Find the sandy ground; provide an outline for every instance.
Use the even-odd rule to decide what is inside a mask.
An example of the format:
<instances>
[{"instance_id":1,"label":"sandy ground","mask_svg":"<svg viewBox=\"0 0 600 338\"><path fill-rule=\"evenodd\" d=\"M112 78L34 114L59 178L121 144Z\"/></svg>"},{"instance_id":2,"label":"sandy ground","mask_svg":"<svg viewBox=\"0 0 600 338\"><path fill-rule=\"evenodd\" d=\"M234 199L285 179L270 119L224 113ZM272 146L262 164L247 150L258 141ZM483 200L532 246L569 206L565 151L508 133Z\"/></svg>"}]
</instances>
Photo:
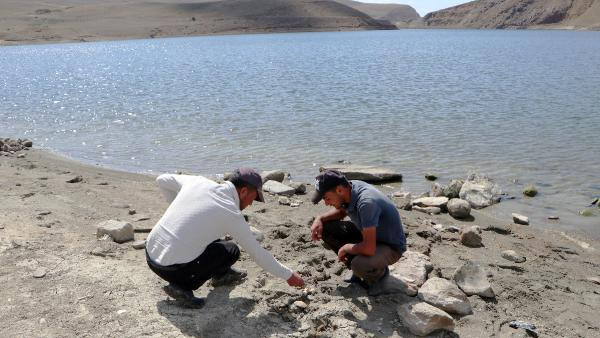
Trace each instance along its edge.
<instances>
[{"instance_id":1,"label":"sandy ground","mask_svg":"<svg viewBox=\"0 0 600 338\"><path fill-rule=\"evenodd\" d=\"M248 270L248 279L240 285L214 288L206 284L195 293L207 297L207 305L201 310L184 309L168 298L161 289L164 283L147 268L143 250L134 250L131 243L118 244L96 239L96 223L111 219L129 221L136 227L136 239L143 239L167 207L160 195L152 177L84 165L36 149L24 151L26 157L0 156L0 185L2 193L0 216L0 337L139 337L178 337L182 336L215 337L333 336L344 337L413 337L396 314L396 307L412 298L401 294L370 297L361 288L343 283L344 270L333 253L310 241L309 226L312 216L327 209L323 205L313 206L306 195L294 196L303 203L297 208L277 204L277 197L267 195L265 204L257 203L245 211L251 224L265 233L264 245L281 261L303 274L309 288L315 291L309 296L266 274L244 253L236 266ZM476 210L470 222L459 222L446 214L431 216L415 211L400 211L408 230L409 249L429 255L435 268L429 275L450 278L455 268L470 260L480 263L492 273L492 285L497 295L495 300L485 300L477 296L469 296L475 314L456 318L455 333L462 337L494 337L523 336L524 332L507 328L506 321L517 319L536 324L541 337L600 337L600 286L587 278L600 276L599 242L583 243L573 237L513 224L500 224ZM456 233L440 232L441 240L423 238L416 233L430 227L433 223L460 227L476 224L484 228L504 226L512 232L483 231L483 248L469 248L461 245ZM516 264L501 258L500 251L512 249L527 257L526 263ZM309 306L303 311L295 312L289 305L296 300L304 300ZM80 174L84 180L75 184L65 182ZM441 332L434 337L457 336Z\"/></svg>"}]
</instances>

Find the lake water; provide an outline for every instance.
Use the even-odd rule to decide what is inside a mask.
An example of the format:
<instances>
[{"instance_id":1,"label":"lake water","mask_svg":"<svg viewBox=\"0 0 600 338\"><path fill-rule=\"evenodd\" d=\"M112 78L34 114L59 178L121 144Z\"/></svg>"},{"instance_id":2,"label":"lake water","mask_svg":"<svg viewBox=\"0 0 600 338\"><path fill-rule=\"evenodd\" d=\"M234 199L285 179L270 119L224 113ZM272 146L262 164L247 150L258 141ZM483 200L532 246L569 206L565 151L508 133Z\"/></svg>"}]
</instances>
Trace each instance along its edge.
<instances>
[{"instance_id":1,"label":"lake water","mask_svg":"<svg viewBox=\"0 0 600 338\"><path fill-rule=\"evenodd\" d=\"M405 175L402 189L419 193L430 187L422 175L429 170L439 174L442 182L475 171L487 174L516 199L491 210L509 223L511 211L529 215L534 226L579 229L600 235L600 211L593 217L578 216L578 212L600 194L600 32L540 31L404 30L384 31L221 36L5 47L0 48L0 137L26 137L34 140L34 144L83 161L131 171L156 173L179 170L208 175L220 174L239 166L288 170L296 180L312 181L319 165L340 160L388 167ZM541 194L533 199L520 198L525 184L536 184ZM551 223L545 219L550 214L560 216L561 222Z\"/></svg>"}]
</instances>

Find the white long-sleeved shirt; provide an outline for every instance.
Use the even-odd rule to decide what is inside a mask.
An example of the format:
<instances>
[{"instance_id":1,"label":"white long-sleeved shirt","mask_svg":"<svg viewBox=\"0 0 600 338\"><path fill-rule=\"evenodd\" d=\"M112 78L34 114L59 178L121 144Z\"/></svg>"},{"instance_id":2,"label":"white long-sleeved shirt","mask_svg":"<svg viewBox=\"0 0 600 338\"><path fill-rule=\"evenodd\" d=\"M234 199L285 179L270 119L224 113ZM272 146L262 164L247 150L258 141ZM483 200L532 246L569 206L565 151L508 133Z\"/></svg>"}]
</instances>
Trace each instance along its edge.
<instances>
[{"instance_id":1,"label":"white long-sleeved shirt","mask_svg":"<svg viewBox=\"0 0 600 338\"><path fill-rule=\"evenodd\" d=\"M287 280L292 276L292 270L278 262L271 253L260 246L243 216L239 206L239 197L234 185L230 182L219 184L200 176L162 174L156 180L163 196L167 199L170 205L162 217L154 227L147 238L146 248L151 259L158 264L165 266L176 264L188 263L199 256L211 242L228 234L234 238L254 260L261 267L266 271L277 277Z\"/></svg>"}]
</instances>

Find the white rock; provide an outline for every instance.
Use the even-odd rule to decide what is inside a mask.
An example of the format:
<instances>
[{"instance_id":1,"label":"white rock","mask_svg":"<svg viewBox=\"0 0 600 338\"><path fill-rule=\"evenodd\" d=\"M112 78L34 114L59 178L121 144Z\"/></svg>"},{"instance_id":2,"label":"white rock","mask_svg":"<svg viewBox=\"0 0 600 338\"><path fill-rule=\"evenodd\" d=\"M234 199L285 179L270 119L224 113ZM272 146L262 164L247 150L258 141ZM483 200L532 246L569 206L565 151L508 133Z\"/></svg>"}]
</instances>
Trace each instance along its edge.
<instances>
[{"instance_id":1,"label":"white rock","mask_svg":"<svg viewBox=\"0 0 600 338\"><path fill-rule=\"evenodd\" d=\"M454 321L452 317L442 310L435 307L424 302L412 302L400 305L396 310L407 328L414 334L420 336L425 336L437 330L442 330L440 329L451 331L454 329Z\"/></svg>"},{"instance_id":2,"label":"white rock","mask_svg":"<svg viewBox=\"0 0 600 338\"><path fill-rule=\"evenodd\" d=\"M37 268L32 274L33 277L36 278L42 278L46 276L47 272L47 270L45 268L41 267L42 268Z\"/></svg>"},{"instance_id":3,"label":"white rock","mask_svg":"<svg viewBox=\"0 0 600 338\"><path fill-rule=\"evenodd\" d=\"M425 213L432 215L436 215L441 213L441 209L437 207L428 207L412 206L411 210L417 211Z\"/></svg>"},{"instance_id":4,"label":"white rock","mask_svg":"<svg viewBox=\"0 0 600 338\"><path fill-rule=\"evenodd\" d=\"M528 225L529 225L529 218L525 216L516 213L512 213L513 222L517 224Z\"/></svg>"},{"instance_id":5,"label":"white rock","mask_svg":"<svg viewBox=\"0 0 600 338\"><path fill-rule=\"evenodd\" d=\"M120 243L126 242L134 239L134 230L133 226L129 223L120 221L112 220L108 220L97 225L97 237L101 238L106 235L110 236L115 242Z\"/></svg>"},{"instance_id":6,"label":"white rock","mask_svg":"<svg viewBox=\"0 0 600 338\"><path fill-rule=\"evenodd\" d=\"M281 205L285 205L289 206L291 203L288 197L279 197L278 202Z\"/></svg>"},{"instance_id":7,"label":"white rock","mask_svg":"<svg viewBox=\"0 0 600 338\"><path fill-rule=\"evenodd\" d=\"M402 256L398 262L390 266L390 274L409 283L415 284L417 286L421 286L427 279L427 274L434 268L429 257L420 253L413 251L406 251Z\"/></svg>"},{"instance_id":8,"label":"white rock","mask_svg":"<svg viewBox=\"0 0 600 338\"><path fill-rule=\"evenodd\" d=\"M483 297L491 298L496 297L487 276L486 272L482 269L480 265L472 262L468 262L461 266L454 272L453 279L462 291L463 290L468 295L479 295Z\"/></svg>"},{"instance_id":9,"label":"white rock","mask_svg":"<svg viewBox=\"0 0 600 338\"><path fill-rule=\"evenodd\" d=\"M398 209L405 210L410 210L412 205L412 198L411 193L395 193L392 195L392 199L395 205Z\"/></svg>"},{"instance_id":10,"label":"white rock","mask_svg":"<svg viewBox=\"0 0 600 338\"><path fill-rule=\"evenodd\" d=\"M262 242L264 239L264 234L258 229L252 226L250 226L250 230L253 234L258 242Z\"/></svg>"},{"instance_id":11,"label":"white rock","mask_svg":"<svg viewBox=\"0 0 600 338\"><path fill-rule=\"evenodd\" d=\"M452 217L459 218L465 218L469 216L471 211L471 207L468 201L456 198L448 200L447 206L448 212Z\"/></svg>"},{"instance_id":12,"label":"white rock","mask_svg":"<svg viewBox=\"0 0 600 338\"><path fill-rule=\"evenodd\" d=\"M526 261L526 257L520 255L515 252L516 251L510 250L506 250L502 252L501 255L504 259L517 263L522 263Z\"/></svg>"},{"instance_id":13,"label":"white rock","mask_svg":"<svg viewBox=\"0 0 600 338\"><path fill-rule=\"evenodd\" d=\"M392 273L370 286L368 293L369 296L377 296L386 294L403 293L409 296L416 296L418 290L416 286L410 284L406 281L396 277Z\"/></svg>"},{"instance_id":14,"label":"white rock","mask_svg":"<svg viewBox=\"0 0 600 338\"><path fill-rule=\"evenodd\" d=\"M289 196L293 196L295 192L295 189L279 182L271 180L269 180L263 184L263 190L271 193L277 195Z\"/></svg>"},{"instance_id":15,"label":"white rock","mask_svg":"<svg viewBox=\"0 0 600 338\"><path fill-rule=\"evenodd\" d=\"M132 243L132 247L137 250L139 249L143 249L145 248L146 240L139 240Z\"/></svg>"},{"instance_id":16,"label":"white rock","mask_svg":"<svg viewBox=\"0 0 600 338\"><path fill-rule=\"evenodd\" d=\"M441 209L445 208L448 202L448 198L446 197L421 197L423 198L418 198L412 201L412 204L417 206L424 207L436 207Z\"/></svg>"},{"instance_id":17,"label":"white rock","mask_svg":"<svg viewBox=\"0 0 600 338\"><path fill-rule=\"evenodd\" d=\"M125 314L127 311L128 310L120 309L122 310L118 310L117 313L119 315Z\"/></svg>"},{"instance_id":18,"label":"white rock","mask_svg":"<svg viewBox=\"0 0 600 338\"><path fill-rule=\"evenodd\" d=\"M348 180L359 180L369 182L394 181L402 181L402 175L398 173L395 173L388 169L371 166L348 164L335 164L333 165L327 165L320 167L320 171L324 171L330 169L338 170L344 174Z\"/></svg>"},{"instance_id":19,"label":"white rock","mask_svg":"<svg viewBox=\"0 0 600 338\"><path fill-rule=\"evenodd\" d=\"M434 277L427 280L418 291L418 298L449 313L454 313L462 315L472 314L472 308L468 298L456 285L457 284L442 278Z\"/></svg>"},{"instance_id":20,"label":"white rock","mask_svg":"<svg viewBox=\"0 0 600 338\"><path fill-rule=\"evenodd\" d=\"M467 201L474 208L483 208L498 202L501 191L497 185L487 178L483 177L473 176L462 185L459 195L460 198Z\"/></svg>"}]
</instances>

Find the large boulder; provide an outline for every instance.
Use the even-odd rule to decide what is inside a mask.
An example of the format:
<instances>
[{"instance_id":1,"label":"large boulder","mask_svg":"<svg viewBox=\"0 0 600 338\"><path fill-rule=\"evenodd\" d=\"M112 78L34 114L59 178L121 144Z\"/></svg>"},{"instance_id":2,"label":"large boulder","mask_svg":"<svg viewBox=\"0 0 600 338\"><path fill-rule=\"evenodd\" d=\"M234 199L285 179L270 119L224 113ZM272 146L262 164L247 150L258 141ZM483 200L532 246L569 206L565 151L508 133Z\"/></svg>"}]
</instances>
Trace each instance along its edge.
<instances>
[{"instance_id":1,"label":"large boulder","mask_svg":"<svg viewBox=\"0 0 600 338\"><path fill-rule=\"evenodd\" d=\"M488 278L486 271L478 264L471 262L467 262L456 270L453 275L453 279L461 290L462 290L468 295L477 295L488 298L494 298L495 295Z\"/></svg>"},{"instance_id":2,"label":"large boulder","mask_svg":"<svg viewBox=\"0 0 600 338\"><path fill-rule=\"evenodd\" d=\"M448 201L447 205L448 213L453 217L460 219L468 217L470 215L471 209L469 202L458 198L453 198Z\"/></svg>"},{"instance_id":3,"label":"large boulder","mask_svg":"<svg viewBox=\"0 0 600 338\"><path fill-rule=\"evenodd\" d=\"M500 201L501 189L488 178L476 175L471 175L468 180L464 182L459 193L460 198L469 202L472 207L477 209L489 206Z\"/></svg>"},{"instance_id":4,"label":"large boulder","mask_svg":"<svg viewBox=\"0 0 600 338\"><path fill-rule=\"evenodd\" d=\"M453 313L461 315L472 314L472 307L467 296L452 282L442 278L434 277L427 280L418 291L418 298L449 313Z\"/></svg>"},{"instance_id":5,"label":"large boulder","mask_svg":"<svg viewBox=\"0 0 600 338\"><path fill-rule=\"evenodd\" d=\"M359 180L367 182L377 182L402 181L402 175L385 168L364 165L344 164L335 164L333 165L326 165L319 168L320 172L331 169L340 171L350 180Z\"/></svg>"},{"instance_id":6,"label":"large boulder","mask_svg":"<svg viewBox=\"0 0 600 338\"><path fill-rule=\"evenodd\" d=\"M261 173L261 176L263 183L268 181L271 180L279 182L282 183L287 175L288 174L283 171L279 170L272 170L270 171L265 171Z\"/></svg>"},{"instance_id":7,"label":"large boulder","mask_svg":"<svg viewBox=\"0 0 600 338\"><path fill-rule=\"evenodd\" d=\"M276 195L291 196L295 195L295 188L291 187L288 186L279 182L271 180L270 180L266 182L265 182L262 187L264 191L269 192Z\"/></svg>"},{"instance_id":8,"label":"large boulder","mask_svg":"<svg viewBox=\"0 0 600 338\"><path fill-rule=\"evenodd\" d=\"M427 279L428 274L434 268L429 257L423 254L413 251L405 251L399 261L390 267L390 274L409 283L415 284L417 286L421 286Z\"/></svg>"},{"instance_id":9,"label":"large boulder","mask_svg":"<svg viewBox=\"0 0 600 338\"><path fill-rule=\"evenodd\" d=\"M406 327L414 334L420 336L425 336L437 330L445 330L452 331L454 328L454 321L452 317L442 310L435 307L424 302L410 302L398 306L397 312Z\"/></svg>"},{"instance_id":10,"label":"large boulder","mask_svg":"<svg viewBox=\"0 0 600 338\"><path fill-rule=\"evenodd\" d=\"M97 226L97 237L100 238L108 234L115 242L120 243L130 241L134 239L134 230L133 226L129 223L120 221L113 220L110 220L99 223Z\"/></svg>"},{"instance_id":11,"label":"large boulder","mask_svg":"<svg viewBox=\"0 0 600 338\"><path fill-rule=\"evenodd\" d=\"M412 201L412 204L417 206L424 207L436 207L441 209L445 208L448 202L448 198L444 197L421 197L423 198L418 198Z\"/></svg>"}]
</instances>

